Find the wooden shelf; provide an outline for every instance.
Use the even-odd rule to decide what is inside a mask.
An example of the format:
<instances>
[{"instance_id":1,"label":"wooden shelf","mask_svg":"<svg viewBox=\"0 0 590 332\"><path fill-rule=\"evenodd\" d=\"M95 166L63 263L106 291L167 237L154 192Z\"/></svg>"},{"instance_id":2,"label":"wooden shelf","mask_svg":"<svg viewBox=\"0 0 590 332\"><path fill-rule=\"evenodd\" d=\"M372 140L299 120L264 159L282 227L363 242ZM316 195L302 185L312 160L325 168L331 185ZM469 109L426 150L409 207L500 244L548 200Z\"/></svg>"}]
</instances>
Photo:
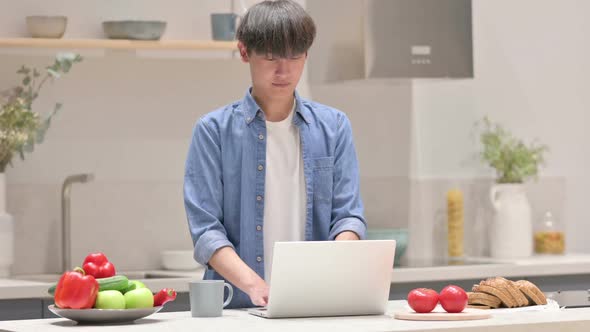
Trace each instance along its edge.
<instances>
[{"instance_id":1,"label":"wooden shelf","mask_svg":"<svg viewBox=\"0 0 590 332\"><path fill-rule=\"evenodd\" d=\"M199 40L171 40L149 41L127 40L105 39L54 39L32 38L0 38L0 48L49 48L72 49L107 49L142 50L150 49L155 50L192 50L215 51L233 51L237 50L237 41L221 41Z\"/></svg>"}]
</instances>

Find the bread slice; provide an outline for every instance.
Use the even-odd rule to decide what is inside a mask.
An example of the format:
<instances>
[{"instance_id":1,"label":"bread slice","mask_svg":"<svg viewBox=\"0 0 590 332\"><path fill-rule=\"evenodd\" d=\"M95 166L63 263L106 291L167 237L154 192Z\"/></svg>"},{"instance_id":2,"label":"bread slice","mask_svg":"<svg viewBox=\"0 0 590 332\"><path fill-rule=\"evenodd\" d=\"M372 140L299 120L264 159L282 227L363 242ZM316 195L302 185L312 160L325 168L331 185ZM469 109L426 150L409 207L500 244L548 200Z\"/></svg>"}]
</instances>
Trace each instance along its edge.
<instances>
[{"instance_id":1,"label":"bread slice","mask_svg":"<svg viewBox=\"0 0 590 332\"><path fill-rule=\"evenodd\" d=\"M465 307L469 308L478 309L493 309L492 307L484 305L474 304L469 304Z\"/></svg>"},{"instance_id":2,"label":"bread slice","mask_svg":"<svg viewBox=\"0 0 590 332\"><path fill-rule=\"evenodd\" d=\"M488 306L493 308L497 308L501 305L501 300L497 297L496 296L484 293L476 292L468 292L468 304L475 304Z\"/></svg>"},{"instance_id":3,"label":"bread slice","mask_svg":"<svg viewBox=\"0 0 590 332\"><path fill-rule=\"evenodd\" d=\"M519 280L514 283L518 288L529 300L529 305L543 305L547 304L547 299L543 292L533 283L529 281L525 280Z\"/></svg>"},{"instance_id":4,"label":"bread slice","mask_svg":"<svg viewBox=\"0 0 590 332\"><path fill-rule=\"evenodd\" d=\"M520 306L525 306L529 305L529 301L519 289L517 285L516 285L514 281L499 277L504 280L505 280L510 291L518 302L519 302Z\"/></svg>"},{"instance_id":5,"label":"bread slice","mask_svg":"<svg viewBox=\"0 0 590 332\"><path fill-rule=\"evenodd\" d=\"M495 296L501 300L502 305L509 308L518 306L513 297L509 295L508 291L502 288L498 288L493 286L489 286L481 283L473 286L472 291L475 292L479 292L489 294Z\"/></svg>"},{"instance_id":6,"label":"bread slice","mask_svg":"<svg viewBox=\"0 0 590 332\"><path fill-rule=\"evenodd\" d=\"M509 280L502 277L496 277L490 278L485 280L480 283L489 286L505 290L506 293L512 298L514 302L516 307L520 307L528 305L528 300L516 286L513 282Z\"/></svg>"}]
</instances>

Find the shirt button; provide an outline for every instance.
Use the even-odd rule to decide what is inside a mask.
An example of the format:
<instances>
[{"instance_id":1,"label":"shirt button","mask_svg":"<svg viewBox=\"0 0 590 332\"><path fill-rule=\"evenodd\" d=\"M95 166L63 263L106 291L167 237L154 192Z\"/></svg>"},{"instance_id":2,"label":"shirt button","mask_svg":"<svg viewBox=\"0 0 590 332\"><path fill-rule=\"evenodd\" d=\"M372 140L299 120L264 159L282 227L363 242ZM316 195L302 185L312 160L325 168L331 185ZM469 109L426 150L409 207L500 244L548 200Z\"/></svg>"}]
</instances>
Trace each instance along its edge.
<instances>
[{"instance_id":1,"label":"shirt button","mask_svg":"<svg viewBox=\"0 0 590 332\"><path fill-rule=\"evenodd\" d=\"M257 256L256 260L257 262L261 262L262 261L262 257L258 256Z\"/></svg>"},{"instance_id":2,"label":"shirt button","mask_svg":"<svg viewBox=\"0 0 590 332\"><path fill-rule=\"evenodd\" d=\"M260 134L259 134L258 138L260 139L258 140L263 140L264 139L264 135Z\"/></svg>"},{"instance_id":3,"label":"shirt button","mask_svg":"<svg viewBox=\"0 0 590 332\"><path fill-rule=\"evenodd\" d=\"M256 197L257 201L261 201L262 200L262 196L259 195Z\"/></svg>"},{"instance_id":4,"label":"shirt button","mask_svg":"<svg viewBox=\"0 0 590 332\"><path fill-rule=\"evenodd\" d=\"M264 170L263 169L263 165L258 165L257 169L260 171Z\"/></svg>"},{"instance_id":5,"label":"shirt button","mask_svg":"<svg viewBox=\"0 0 590 332\"><path fill-rule=\"evenodd\" d=\"M262 226L258 225L257 224L256 229L257 231L261 231L262 230Z\"/></svg>"}]
</instances>

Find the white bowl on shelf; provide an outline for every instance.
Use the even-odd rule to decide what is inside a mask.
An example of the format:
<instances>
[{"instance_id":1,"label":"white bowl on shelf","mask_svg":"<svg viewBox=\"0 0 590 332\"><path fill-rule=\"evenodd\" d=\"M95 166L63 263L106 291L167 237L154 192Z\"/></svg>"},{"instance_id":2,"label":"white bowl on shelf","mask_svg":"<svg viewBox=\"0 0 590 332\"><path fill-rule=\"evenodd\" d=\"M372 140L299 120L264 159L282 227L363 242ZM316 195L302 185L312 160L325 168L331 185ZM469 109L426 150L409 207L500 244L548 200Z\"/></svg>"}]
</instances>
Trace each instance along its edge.
<instances>
[{"instance_id":1,"label":"white bowl on shelf","mask_svg":"<svg viewBox=\"0 0 590 332\"><path fill-rule=\"evenodd\" d=\"M120 21L103 21L103 29L106 36L111 39L143 40L160 40L166 29L167 23L164 21L154 21L132 20L124 20Z\"/></svg>"},{"instance_id":2,"label":"white bowl on shelf","mask_svg":"<svg viewBox=\"0 0 590 332\"><path fill-rule=\"evenodd\" d=\"M193 257L193 250L166 250L161 252L161 260L163 268L167 270L195 270L201 267L202 265L196 262Z\"/></svg>"},{"instance_id":3,"label":"white bowl on shelf","mask_svg":"<svg viewBox=\"0 0 590 332\"><path fill-rule=\"evenodd\" d=\"M32 37L37 38L61 38L64 34L66 29L67 23L67 17L63 16L27 16L26 19L27 28Z\"/></svg>"}]
</instances>

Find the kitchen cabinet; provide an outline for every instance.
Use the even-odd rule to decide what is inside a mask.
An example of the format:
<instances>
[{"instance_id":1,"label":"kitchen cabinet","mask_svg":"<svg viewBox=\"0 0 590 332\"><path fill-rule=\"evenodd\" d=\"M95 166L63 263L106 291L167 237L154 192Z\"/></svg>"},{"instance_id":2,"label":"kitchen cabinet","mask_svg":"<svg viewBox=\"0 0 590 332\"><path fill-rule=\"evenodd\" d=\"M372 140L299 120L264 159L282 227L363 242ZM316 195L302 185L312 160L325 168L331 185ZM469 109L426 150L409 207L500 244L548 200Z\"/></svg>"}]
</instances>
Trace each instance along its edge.
<instances>
[{"instance_id":1,"label":"kitchen cabinet","mask_svg":"<svg viewBox=\"0 0 590 332\"><path fill-rule=\"evenodd\" d=\"M0 300L0 321L9 320L35 319L48 318L59 318L49 310L48 306L55 303L52 298L40 298L38 299L16 299ZM159 312L170 312L189 311L190 307L189 296L188 292L177 293L177 297L175 301L166 303L165 307Z\"/></svg>"},{"instance_id":2,"label":"kitchen cabinet","mask_svg":"<svg viewBox=\"0 0 590 332\"><path fill-rule=\"evenodd\" d=\"M190 309L189 293L187 292L183 292L181 293L177 293L177 297L175 301L166 303L164 307L160 312L170 312L189 311Z\"/></svg>"},{"instance_id":3,"label":"kitchen cabinet","mask_svg":"<svg viewBox=\"0 0 590 332\"><path fill-rule=\"evenodd\" d=\"M42 306L43 304L41 299L13 299L9 300L0 300L0 320L33 319L42 318Z\"/></svg>"},{"instance_id":4,"label":"kitchen cabinet","mask_svg":"<svg viewBox=\"0 0 590 332\"><path fill-rule=\"evenodd\" d=\"M515 280L524 279L532 282L538 286L544 293L571 290L583 290L590 289L590 274L581 274L579 275L543 276L530 277L518 276L512 276L508 279ZM413 289L418 288L430 288L439 291L443 288L451 283L461 287L467 291L470 291L473 285L479 283L483 278L473 279L458 280L454 279L448 280L409 282L392 282L390 289L389 300L402 300L406 299L408 292Z\"/></svg>"},{"instance_id":5,"label":"kitchen cabinet","mask_svg":"<svg viewBox=\"0 0 590 332\"><path fill-rule=\"evenodd\" d=\"M27 319L32 318L54 318L57 317L46 308L54 303L52 297L48 296L47 291L57 277L53 275L30 275L19 277L25 279L0 279L0 321L5 320ZM177 290L177 297L175 301L167 303L161 312L190 311L190 306L188 290L189 281L201 280L204 269L189 271L129 271L123 273L145 283L150 290L154 291L166 288L172 288Z\"/></svg>"},{"instance_id":6,"label":"kitchen cabinet","mask_svg":"<svg viewBox=\"0 0 590 332\"><path fill-rule=\"evenodd\" d=\"M58 318L60 317L51 312L48 308L48 306L54 304L54 300L52 299L42 299L42 316L39 318Z\"/></svg>"}]
</instances>

